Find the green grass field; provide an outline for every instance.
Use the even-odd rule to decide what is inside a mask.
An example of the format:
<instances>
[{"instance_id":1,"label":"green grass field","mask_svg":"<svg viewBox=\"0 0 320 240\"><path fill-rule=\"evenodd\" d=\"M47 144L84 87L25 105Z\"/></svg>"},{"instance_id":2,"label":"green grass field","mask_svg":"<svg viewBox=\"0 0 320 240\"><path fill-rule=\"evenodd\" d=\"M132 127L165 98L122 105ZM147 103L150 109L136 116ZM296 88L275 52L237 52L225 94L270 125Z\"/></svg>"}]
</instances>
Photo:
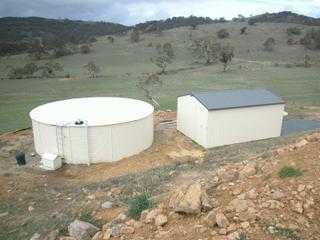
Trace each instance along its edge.
<instances>
[{"instance_id":1,"label":"green grass field","mask_svg":"<svg viewBox=\"0 0 320 240\"><path fill-rule=\"evenodd\" d=\"M156 97L159 99L162 109L176 110L176 99L178 95L196 90L246 88L267 88L284 99L289 107L314 106L320 106L320 52L305 50L301 45L288 46L286 32L287 26L298 26L305 31L312 27L292 24L282 24L266 23L248 27L248 35L240 35L240 28L246 25L245 23L224 23L199 26L196 31L186 27L165 31L162 37L151 34L141 34L142 41L134 44L129 42L129 36L115 38L115 43L109 43L106 37L101 37L93 46L93 52L86 55L78 54L57 59L64 67L64 71L58 75L65 76L69 74L73 79L66 80L61 78L41 79L0 80L0 133L27 127L31 125L28 114L31 109L41 104L56 100L77 97L104 96L117 96L144 99L143 95L136 87L139 75L144 72L153 72L158 70L156 66L150 62L156 44L160 42L170 42L173 46L175 53L174 62L168 68L168 74L161 76L164 83L162 87L158 89ZM192 43L188 36L191 32L193 39L204 36L214 36L220 28L226 28L230 33L230 38L219 41L230 43L235 49L235 59L227 72L222 72L222 64L204 66L193 57L188 50ZM32 60L25 55L0 58L0 77L4 78L7 73L7 66L22 66ZM100 67L100 77L96 79L89 79L83 66L90 60L95 61ZM264 52L262 44L269 36L276 39L276 46L274 52ZM310 55L312 64L311 68L296 67L295 63L302 63L306 54ZM153 43L153 47L147 47L149 43Z\"/></svg>"}]
</instances>

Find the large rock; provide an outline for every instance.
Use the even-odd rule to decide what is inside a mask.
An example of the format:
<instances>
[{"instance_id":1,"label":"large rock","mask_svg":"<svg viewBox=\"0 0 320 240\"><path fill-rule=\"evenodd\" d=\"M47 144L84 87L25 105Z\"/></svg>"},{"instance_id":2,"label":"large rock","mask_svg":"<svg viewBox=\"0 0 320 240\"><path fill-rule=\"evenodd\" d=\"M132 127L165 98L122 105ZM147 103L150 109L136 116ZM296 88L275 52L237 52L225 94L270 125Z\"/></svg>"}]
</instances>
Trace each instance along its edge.
<instances>
[{"instance_id":1,"label":"large rock","mask_svg":"<svg viewBox=\"0 0 320 240\"><path fill-rule=\"evenodd\" d=\"M91 240L91 238L100 230L97 227L87 222L81 221L76 219L76 220L69 225L68 228L69 235L73 237L78 240Z\"/></svg>"},{"instance_id":2,"label":"large rock","mask_svg":"<svg viewBox=\"0 0 320 240\"><path fill-rule=\"evenodd\" d=\"M203 190L201 185L199 182L195 182L187 187L185 190L181 190L174 193L170 198L169 203L169 207L173 208L175 212L191 214L197 214L201 212L202 211L206 211L212 208L209 202L209 200L206 194Z\"/></svg>"}]
</instances>

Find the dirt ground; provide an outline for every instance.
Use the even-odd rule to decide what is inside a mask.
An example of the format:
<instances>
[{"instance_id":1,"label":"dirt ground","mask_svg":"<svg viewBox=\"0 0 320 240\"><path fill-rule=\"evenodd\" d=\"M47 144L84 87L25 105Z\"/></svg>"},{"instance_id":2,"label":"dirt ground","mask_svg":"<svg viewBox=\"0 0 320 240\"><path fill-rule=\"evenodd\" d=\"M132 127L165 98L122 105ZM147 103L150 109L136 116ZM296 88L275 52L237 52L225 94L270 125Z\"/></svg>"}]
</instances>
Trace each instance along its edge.
<instances>
[{"instance_id":1,"label":"dirt ground","mask_svg":"<svg viewBox=\"0 0 320 240\"><path fill-rule=\"evenodd\" d=\"M47 210L54 207L44 201L47 197L44 193L50 193L50 202L53 195L54 202L62 207L67 204L71 208L84 208L89 205L95 200L89 199L76 202L68 191L73 191L80 187L79 192L89 195L83 186L102 182L130 174L142 174L147 171L189 159L195 159L196 164L201 164L209 153L176 130L175 119L176 121L176 112L157 112L155 116L155 138L152 146L141 153L114 163L94 164L90 166L84 165L64 165L61 169L54 171L45 171L38 168L40 156L31 156L34 152L32 130L28 129L6 134L0 135L0 206L0 214L10 212L12 207L18 212L10 217L10 222L15 222L15 231L28 222L32 222L34 217L39 216L39 219L45 219ZM310 161L308 169L314 174L308 177L308 181L317 177L318 163L311 160L319 156L319 145L314 145L300 155L290 154L283 156L283 160L300 166ZM320 120L320 108L302 108L300 109L286 109L289 113L288 119L311 117ZM92 215L106 223L124 209L123 206L112 210L94 211ZM188 171L180 174L169 184L169 188L199 177L199 172ZM23 150L27 155L27 165L22 167L17 165L14 156L17 150ZM31 210L41 195L41 206L38 213ZM22 236L29 236L35 231L31 226L27 226ZM5 225L7 230L13 227L0 217L0 227ZM69 204L60 203L59 200L66 200ZM11 236L11 232L7 234L2 236ZM65 187L65 193L61 188ZM100 192L96 188L94 192ZM188 218L185 225L188 226ZM190 225L194 221L190 219ZM9 237L6 239L18 239ZM177 229L181 228L177 225Z\"/></svg>"},{"instance_id":2,"label":"dirt ground","mask_svg":"<svg viewBox=\"0 0 320 240\"><path fill-rule=\"evenodd\" d=\"M171 163L177 159L188 156L201 158L203 155L203 149L184 136L175 130L175 123L167 125L167 123L176 119L176 112L158 112L155 116L155 137L153 145L148 149L136 155L124 159L115 163L110 163L94 164L89 167L86 165L64 165L61 169L51 172L45 171L38 168L40 160L39 156L32 157L29 155L35 152L32 140L32 130L28 129L0 136L2 146L0 155L2 159L0 169L1 176L6 176L19 173L20 177L24 177L25 181L34 180L34 176L45 174L48 181L56 182L57 177L59 179L58 184L62 182L67 185L70 184L77 184L90 183L104 180L110 178L140 172L167 164ZM28 164L23 167L17 166L14 157L14 152L19 149L25 150Z\"/></svg>"}]
</instances>

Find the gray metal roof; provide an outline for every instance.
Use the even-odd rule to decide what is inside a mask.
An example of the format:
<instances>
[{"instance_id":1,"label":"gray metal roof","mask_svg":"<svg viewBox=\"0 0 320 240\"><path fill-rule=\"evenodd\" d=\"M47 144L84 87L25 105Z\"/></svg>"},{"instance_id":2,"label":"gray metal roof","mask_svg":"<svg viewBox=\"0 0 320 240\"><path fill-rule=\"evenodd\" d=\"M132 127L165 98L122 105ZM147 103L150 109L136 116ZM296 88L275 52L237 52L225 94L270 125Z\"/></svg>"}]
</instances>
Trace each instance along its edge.
<instances>
[{"instance_id":1,"label":"gray metal roof","mask_svg":"<svg viewBox=\"0 0 320 240\"><path fill-rule=\"evenodd\" d=\"M264 89L240 89L236 90L226 90L216 91L196 92L192 92L190 95L194 96L201 104L209 110L217 110L235 108L239 108L256 106L267 105L283 104L285 103L281 98L276 96L272 93Z\"/></svg>"}]
</instances>

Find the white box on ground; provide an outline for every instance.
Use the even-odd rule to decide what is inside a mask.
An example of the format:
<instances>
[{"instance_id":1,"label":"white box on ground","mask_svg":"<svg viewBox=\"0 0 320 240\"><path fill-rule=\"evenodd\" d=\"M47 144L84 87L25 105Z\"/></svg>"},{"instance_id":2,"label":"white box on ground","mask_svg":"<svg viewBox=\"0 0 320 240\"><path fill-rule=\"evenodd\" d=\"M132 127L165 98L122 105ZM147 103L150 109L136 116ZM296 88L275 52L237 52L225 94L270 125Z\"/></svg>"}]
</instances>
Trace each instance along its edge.
<instances>
[{"instance_id":1,"label":"white box on ground","mask_svg":"<svg viewBox=\"0 0 320 240\"><path fill-rule=\"evenodd\" d=\"M55 170L61 167L62 165L62 161L60 157L58 155L49 153L45 153L42 155L42 159L41 162L42 166L41 167L47 170Z\"/></svg>"}]
</instances>

